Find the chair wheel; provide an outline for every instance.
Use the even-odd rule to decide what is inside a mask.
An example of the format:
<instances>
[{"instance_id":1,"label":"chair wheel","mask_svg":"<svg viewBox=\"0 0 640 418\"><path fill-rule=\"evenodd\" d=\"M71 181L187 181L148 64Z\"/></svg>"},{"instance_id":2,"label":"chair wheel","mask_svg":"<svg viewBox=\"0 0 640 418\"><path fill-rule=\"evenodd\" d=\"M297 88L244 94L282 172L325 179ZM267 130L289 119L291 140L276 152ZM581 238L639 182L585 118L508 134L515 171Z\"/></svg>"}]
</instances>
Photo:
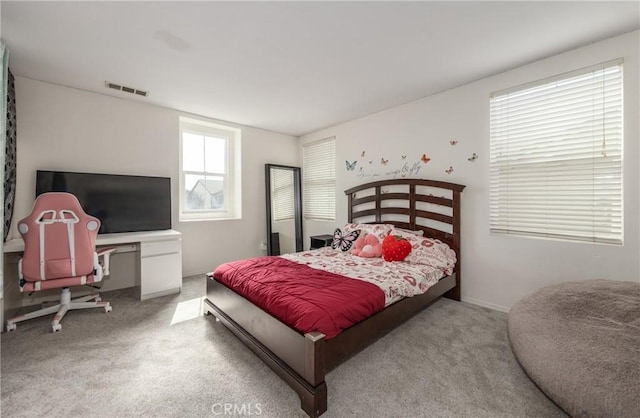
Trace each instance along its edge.
<instances>
[{"instance_id":1,"label":"chair wheel","mask_svg":"<svg viewBox=\"0 0 640 418\"><path fill-rule=\"evenodd\" d=\"M8 333L9 332L14 331L16 328L16 324L14 323L7 323L6 329Z\"/></svg>"},{"instance_id":2,"label":"chair wheel","mask_svg":"<svg viewBox=\"0 0 640 418\"><path fill-rule=\"evenodd\" d=\"M54 333L61 330L62 328L61 324L53 324L52 327L52 329Z\"/></svg>"},{"instance_id":3,"label":"chair wheel","mask_svg":"<svg viewBox=\"0 0 640 418\"><path fill-rule=\"evenodd\" d=\"M112 310L112 306L110 305L106 305L104 308L106 313L111 312Z\"/></svg>"}]
</instances>

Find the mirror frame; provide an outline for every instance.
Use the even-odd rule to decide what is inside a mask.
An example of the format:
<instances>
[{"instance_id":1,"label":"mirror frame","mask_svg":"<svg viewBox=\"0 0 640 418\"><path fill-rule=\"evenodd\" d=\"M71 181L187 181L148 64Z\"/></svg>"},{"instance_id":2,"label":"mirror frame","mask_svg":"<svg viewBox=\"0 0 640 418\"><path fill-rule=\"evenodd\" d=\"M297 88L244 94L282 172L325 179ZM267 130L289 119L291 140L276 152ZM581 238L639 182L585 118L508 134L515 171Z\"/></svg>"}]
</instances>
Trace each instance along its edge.
<instances>
[{"instance_id":1,"label":"mirror frame","mask_svg":"<svg viewBox=\"0 0 640 418\"><path fill-rule=\"evenodd\" d=\"M294 190L294 211L295 217L294 222L295 230L296 252L303 251L303 233L302 210L302 198L301 175L301 171L300 167L272 164L265 164L265 179L267 234L267 254L272 256L272 245L271 241L272 227L272 218L271 177L271 169L279 169L290 170L293 172Z\"/></svg>"}]
</instances>

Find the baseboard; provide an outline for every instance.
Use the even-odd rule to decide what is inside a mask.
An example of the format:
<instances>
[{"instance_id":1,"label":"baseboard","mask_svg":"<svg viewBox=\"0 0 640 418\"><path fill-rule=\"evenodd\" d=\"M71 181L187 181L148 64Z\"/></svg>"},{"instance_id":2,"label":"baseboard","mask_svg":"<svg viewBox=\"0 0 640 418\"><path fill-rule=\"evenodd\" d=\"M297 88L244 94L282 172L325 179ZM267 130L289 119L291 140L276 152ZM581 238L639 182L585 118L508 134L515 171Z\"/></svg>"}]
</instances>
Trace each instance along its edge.
<instances>
[{"instance_id":1,"label":"baseboard","mask_svg":"<svg viewBox=\"0 0 640 418\"><path fill-rule=\"evenodd\" d=\"M211 271L203 272L183 272L182 277L183 275L183 279L186 278L196 276L204 276L208 273L212 272L214 270L209 270Z\"/></svg>"},{"instance_id":2,"label":"baseboard","mask_svg":"<svg viewBox=\"0 0 640 418\"><path fill-rule=\"evenodd\" d=\"M461 299L462 301L487 308L507 313L509 312L510 308L499 305L493 304L485 301L474 299L475 298L462 297Z\"/></svg>"}]
</instances>

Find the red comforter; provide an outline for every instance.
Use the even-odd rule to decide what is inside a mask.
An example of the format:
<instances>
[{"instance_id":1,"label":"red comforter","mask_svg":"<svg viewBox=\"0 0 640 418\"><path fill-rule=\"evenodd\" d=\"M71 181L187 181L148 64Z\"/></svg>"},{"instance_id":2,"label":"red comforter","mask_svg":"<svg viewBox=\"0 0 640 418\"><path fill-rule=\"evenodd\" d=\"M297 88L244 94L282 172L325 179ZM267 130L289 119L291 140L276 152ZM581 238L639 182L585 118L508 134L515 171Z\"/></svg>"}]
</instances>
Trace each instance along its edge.
<instances>
[{"instance_id":1,"label":"red comforter","mask_svg":"<svg viewBox=\"0 0 640 418\"><path fill-rule=\"evenodd\" d=\"M214 278L288 325L303 333L317 330L325 335L327 339L333 338L343 330L359 322L384 308L385 298L383 291L373 284L317 269L278 257L268 256L222 264L214 272Z\"/></svg>"}]
</instances>

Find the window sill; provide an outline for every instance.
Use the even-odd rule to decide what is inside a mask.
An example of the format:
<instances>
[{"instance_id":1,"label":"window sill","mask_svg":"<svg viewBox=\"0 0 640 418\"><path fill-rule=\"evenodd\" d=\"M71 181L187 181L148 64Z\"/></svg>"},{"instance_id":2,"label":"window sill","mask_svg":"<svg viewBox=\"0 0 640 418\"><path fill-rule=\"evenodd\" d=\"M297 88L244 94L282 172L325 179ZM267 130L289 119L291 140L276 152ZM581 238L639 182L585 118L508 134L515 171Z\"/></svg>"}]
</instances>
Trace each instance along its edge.
<instances>
[{"instance_id":1,"label":"window sill","mask_svg":"<svg viewBox=\"0 0 640 418\"><path fill-rule=\"evenodd\" d=\"M239 217L212 217L210 218L205 218L183 219L179 219L179 223L201 222L206 221L223 221L240 220L243 218Z\"/></svg>"}]
</instances>

